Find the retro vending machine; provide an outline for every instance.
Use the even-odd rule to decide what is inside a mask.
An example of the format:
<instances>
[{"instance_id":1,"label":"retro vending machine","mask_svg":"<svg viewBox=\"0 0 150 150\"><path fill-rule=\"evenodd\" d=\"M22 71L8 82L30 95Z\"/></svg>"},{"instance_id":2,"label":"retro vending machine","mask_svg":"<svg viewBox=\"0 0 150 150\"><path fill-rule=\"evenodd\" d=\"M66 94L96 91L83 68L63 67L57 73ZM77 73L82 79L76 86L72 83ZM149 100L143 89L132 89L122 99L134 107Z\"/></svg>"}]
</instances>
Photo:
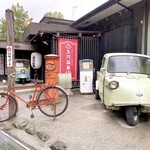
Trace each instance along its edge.
<instances>
[{"instance_id":1,"label":"retro vending machine","mask_svg":"<svg viewBox=\"0 0 150 150\"><path fill-rule=\"evenodd\" d=\"M89 59L83 59L79 61L80 69L80 93L86 94L87 93L93 93L93 60Z\"/></svg>"}]
</instances>

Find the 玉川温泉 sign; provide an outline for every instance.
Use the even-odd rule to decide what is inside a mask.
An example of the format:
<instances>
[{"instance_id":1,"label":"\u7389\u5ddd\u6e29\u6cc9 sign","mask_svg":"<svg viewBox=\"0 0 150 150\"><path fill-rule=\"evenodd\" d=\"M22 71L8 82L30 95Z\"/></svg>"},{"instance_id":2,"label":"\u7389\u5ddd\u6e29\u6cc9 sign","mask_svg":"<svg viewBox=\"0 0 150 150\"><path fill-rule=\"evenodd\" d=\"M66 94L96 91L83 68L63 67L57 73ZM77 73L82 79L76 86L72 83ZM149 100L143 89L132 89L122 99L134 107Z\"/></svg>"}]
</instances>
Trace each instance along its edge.
<instances>
[{"instance_id":1,"label":"\u7389\u5ddd\u6e29\u6cc9 sign","mask_svg":"<svg viewBox=\"0 0 150 150\"><path fill-rule=\"evenodd\" d=\"M71 73L72 77L72 80L77 80L78 62L78 40L74 39L69 39L59 38L58 41L58 53L60 57L59 64L59 72L62 73Z\"/></svg>"},{"instance_id":2,"label":"\u7389\u5ddd\u6e29\u6cc9 sign","mask_svg":"<svg viewBox=\"0 0 150 150\"><path fill-rule=\"evenodd\" d=\"M13 65L13 57L12 50L12 46L8 46L6 47L7 53L7 67L12 67Z\"/></svg>"}]
</instances>

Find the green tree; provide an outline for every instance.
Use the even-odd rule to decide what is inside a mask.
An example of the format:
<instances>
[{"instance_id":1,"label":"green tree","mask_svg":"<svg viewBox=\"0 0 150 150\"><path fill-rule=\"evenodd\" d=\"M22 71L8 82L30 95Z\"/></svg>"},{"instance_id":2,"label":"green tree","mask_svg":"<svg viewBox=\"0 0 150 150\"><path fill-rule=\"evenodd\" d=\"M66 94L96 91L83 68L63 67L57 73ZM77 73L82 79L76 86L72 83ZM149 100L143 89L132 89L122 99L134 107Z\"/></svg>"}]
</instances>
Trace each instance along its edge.
<instances>
[{"instance_id":1,"label":"green tree","mask_svg":"<svg viewBox=\"0 0 150 150\"><path fill-rule=\"evenodd\" d=\"M16 42L17 41L22 41L22 35L25 29L26 29L26 25L25 27L24 23L28 18L29 20L28 12L23 9L23 6L20 6L18 2L16 5L12 5L11 10L13 11L14 15L14 30L15 34L14 32L15 38L14 36ZM0 18L0 39L2 40L6 40L7 38L6 20L7 19L2 18L1 20Z\"/></svg>"},{"instance_id":2,"label":"green tree","mask_svg":"<svg viewBox=\"0 0 150 150\"><path fill-rule=\"evenodd\" d=\"M1 22L0 25L0 39L2 40L6 40L7 36L6 27L6 19L2 18L0 21Z\"/></svg>"},{"instance_id":3,"label":"green tree","mask_svg":"<svg viewBox=\"0 0 150 150\"><path fill-rule=\"evenodd\" d=\"M46 13L43 15L47 17L58 18L62 18L63 20L64 16L61 12L56 12L58 11L52 12L50 11Z\"/></svg>"}]
</instances>

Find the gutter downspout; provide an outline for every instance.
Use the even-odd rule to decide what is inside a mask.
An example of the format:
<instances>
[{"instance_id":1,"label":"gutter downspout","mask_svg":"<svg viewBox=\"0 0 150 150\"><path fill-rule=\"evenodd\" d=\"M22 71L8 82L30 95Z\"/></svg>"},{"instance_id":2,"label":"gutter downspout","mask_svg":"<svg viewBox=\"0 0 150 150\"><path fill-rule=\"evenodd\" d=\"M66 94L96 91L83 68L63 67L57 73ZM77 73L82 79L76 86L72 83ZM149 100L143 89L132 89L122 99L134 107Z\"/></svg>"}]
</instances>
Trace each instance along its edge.
<instances>
[{"instance_id":1,"label":"gutter downspout","mask_svg":"<svg viewBox=\"0 0 150 150\"><path fill-rule=\"evenodd\" d=\"M115 0L117 4L123 7L131 12L131 17L132 21L131 25L133 26L134 17L134 13L133 10L124 5L119 2L121 0Z\"/></svg>"}]
</instances>

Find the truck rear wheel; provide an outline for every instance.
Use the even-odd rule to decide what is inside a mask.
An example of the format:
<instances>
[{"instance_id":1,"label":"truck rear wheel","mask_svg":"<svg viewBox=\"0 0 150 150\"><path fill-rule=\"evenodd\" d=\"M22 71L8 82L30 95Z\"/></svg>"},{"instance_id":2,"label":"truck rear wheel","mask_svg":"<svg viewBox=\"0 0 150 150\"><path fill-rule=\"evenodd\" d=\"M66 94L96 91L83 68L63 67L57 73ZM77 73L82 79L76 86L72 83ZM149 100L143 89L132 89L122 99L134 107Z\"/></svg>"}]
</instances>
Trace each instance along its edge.
<instances>
[{"instance_id":1,"label":"truck rear wheel","mask_svg":"<svg viewBox=\"0 0 150 150\"><path fill-rule=\"evenodd\" d=\"M126 119L128 124L132 126L136 126L139 122L139 116L137 108L134 106L130 106L126 107L125 111L126 109Z\"/></svg>"}]
</instances>

